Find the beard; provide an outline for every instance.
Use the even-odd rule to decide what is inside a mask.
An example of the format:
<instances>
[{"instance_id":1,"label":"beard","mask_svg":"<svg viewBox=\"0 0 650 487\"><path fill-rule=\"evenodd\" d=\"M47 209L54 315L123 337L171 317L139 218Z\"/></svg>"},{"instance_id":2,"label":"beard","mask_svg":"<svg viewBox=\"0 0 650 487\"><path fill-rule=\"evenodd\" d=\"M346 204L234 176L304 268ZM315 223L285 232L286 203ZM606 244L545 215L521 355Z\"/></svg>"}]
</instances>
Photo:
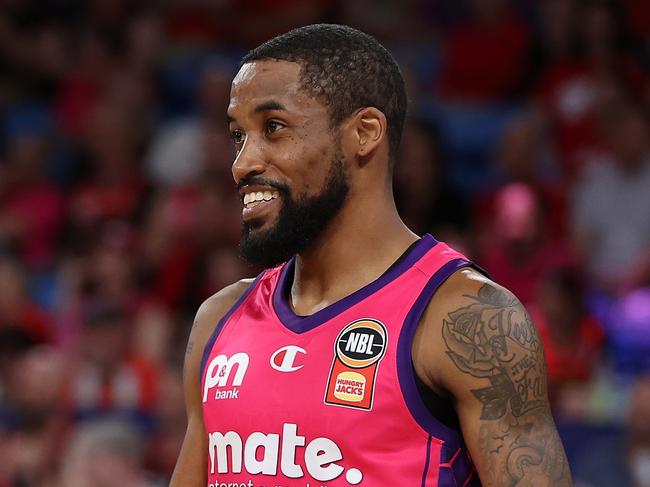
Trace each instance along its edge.
<instances>
[{"instance_id":1,"label":"beard","mask_svg":"<svg viewBox=\"0 0 650 487\"><path fill-rule=\"evenodd\" d=\"M265 184L272 186L279 192L282 204L276 222L273 227L263 231L254 231L262 223L255 220L244 222L240 250L242 257L249 263L269 268L279 265L310 247L323 233L342 207L349 190L343 157L341 151L337 150L330 167L324 187L320 194L310 197L304 196L299 199L294 199L288 187L279 183L264 181ZM263 182L252 177L247 183Z\"/></svg>"}]
</instances>

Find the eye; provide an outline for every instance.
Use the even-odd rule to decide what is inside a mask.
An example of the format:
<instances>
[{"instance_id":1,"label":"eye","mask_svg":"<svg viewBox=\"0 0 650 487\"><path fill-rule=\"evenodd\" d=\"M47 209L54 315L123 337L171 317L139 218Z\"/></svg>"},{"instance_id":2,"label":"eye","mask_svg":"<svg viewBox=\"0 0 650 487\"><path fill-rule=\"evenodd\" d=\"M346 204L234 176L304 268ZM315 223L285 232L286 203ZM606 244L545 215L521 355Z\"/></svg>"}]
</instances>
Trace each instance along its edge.
<instances>
[{"instance_id":1,"label":"eye","mask_svg":"<svg viewBox=\"0 0 650 487\"><path fill-rule=\"evenodd\" d=\"M239 145L243 143L245 139L245 135L244 132L238 129L234 129L236 130L231 131L231 138L233 142L235 145Z\"/></svg>"},{"instance_id":2,"label":"eye","mask_svg":"<svg viewBox=\"0 0 650 487\"><path fill-rule=\"evenodd\" d=\"M285 127L286 126L282 123L278 121L274 120L269 120L267 123L267 132L268 134L272 134L276 132Z\"/></svg>"}]
</instances>

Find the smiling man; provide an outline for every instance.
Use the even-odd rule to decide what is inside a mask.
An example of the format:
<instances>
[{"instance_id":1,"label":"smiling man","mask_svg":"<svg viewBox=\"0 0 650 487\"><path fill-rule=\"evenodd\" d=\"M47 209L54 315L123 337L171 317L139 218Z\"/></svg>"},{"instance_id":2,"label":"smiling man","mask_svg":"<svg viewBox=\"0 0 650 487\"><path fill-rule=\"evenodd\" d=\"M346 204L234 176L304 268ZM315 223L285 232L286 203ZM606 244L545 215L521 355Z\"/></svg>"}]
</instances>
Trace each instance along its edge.
<instances>
[{"instance_id":1,"label":"smiling man","mask_svg":"<svg viewBox=\"0 0 650 487\"><path fill-rule=\"evenodd\" d=\"M547 404L544 356L539 337L525 309L511 293L491 281L465 257L429 235L418 237L403 224L396 210L392 192L392 171L406 111L405 85L394 59L376 40L347 26L311 25L274 38L247 54L232 84L228 121L237 155L231 169L242 199L243 231L241 249L245 258L266 268L256 279L237 282L209 298L199 309L187 348L185 375L188 427L171 486L479 486L570 486L570 471Z\"/></svg>"}]
</instances>

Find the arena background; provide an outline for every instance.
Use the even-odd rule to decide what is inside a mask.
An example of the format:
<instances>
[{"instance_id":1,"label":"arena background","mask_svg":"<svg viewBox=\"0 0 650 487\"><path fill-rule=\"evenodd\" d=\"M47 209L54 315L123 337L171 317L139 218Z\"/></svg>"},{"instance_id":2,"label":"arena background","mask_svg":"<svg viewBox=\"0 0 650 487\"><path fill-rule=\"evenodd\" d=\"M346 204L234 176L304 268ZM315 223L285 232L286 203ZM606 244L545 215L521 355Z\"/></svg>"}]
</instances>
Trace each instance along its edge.
<instances>
[{"instance_id":1,"label":"arena background","mask_svg":"<svg viewBox=\"0 0 650 487\"><path fill-rule=\"evenodd\" d=\"M185 419L180 376L185 343L195 309L207 296L234 280L258 273L238 260L240 206L229 170L233 155L224 117L230 82L242 54L263 40L296 26L319 22L347 23L374 35L395 53L408 83L410 107L395 178L398 203L405 220L417 233L429 232L466 252L528 306L543 334L549 366L550 397L577 483L584 486L650 486L650 164L649 107L650 3L646 0L475 0L453 1L398 0L170 0L165 2L114 0L5 0L0 3L0 486L166 486L184 435Z\"/></svg>"}]
</instances>

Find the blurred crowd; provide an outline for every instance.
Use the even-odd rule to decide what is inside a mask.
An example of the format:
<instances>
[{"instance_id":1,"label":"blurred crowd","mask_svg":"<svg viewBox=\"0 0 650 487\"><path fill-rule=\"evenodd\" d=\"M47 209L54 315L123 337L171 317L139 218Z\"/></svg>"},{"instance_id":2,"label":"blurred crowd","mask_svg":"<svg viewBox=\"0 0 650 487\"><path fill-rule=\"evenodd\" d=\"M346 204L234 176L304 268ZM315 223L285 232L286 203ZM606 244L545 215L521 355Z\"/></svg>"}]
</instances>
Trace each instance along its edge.
<instances>
[{"instance_id":1,"label":"blurred crowd","mask_svg":"<svg viewBox=\"0 0 650 487\"><path fill-rule=\"evenodd\" d=\"M0 9L0 487L166 486L184 434L185 420L181 374L185 343L195 310L205 298L232 281L258 273L239 259L240 205L229 169L234 155L224 119L231 81L241 55L258 43L295 26L318 22L346 23L376 36L396 55L407 81L410 106L395 178L398 207L410 228L456 245L525 303L540 329L547 355L550 396L578 485L650 487L650 3L646 0L354 0L149 0L3 0Z\"/></svg>"}]
</instances>

